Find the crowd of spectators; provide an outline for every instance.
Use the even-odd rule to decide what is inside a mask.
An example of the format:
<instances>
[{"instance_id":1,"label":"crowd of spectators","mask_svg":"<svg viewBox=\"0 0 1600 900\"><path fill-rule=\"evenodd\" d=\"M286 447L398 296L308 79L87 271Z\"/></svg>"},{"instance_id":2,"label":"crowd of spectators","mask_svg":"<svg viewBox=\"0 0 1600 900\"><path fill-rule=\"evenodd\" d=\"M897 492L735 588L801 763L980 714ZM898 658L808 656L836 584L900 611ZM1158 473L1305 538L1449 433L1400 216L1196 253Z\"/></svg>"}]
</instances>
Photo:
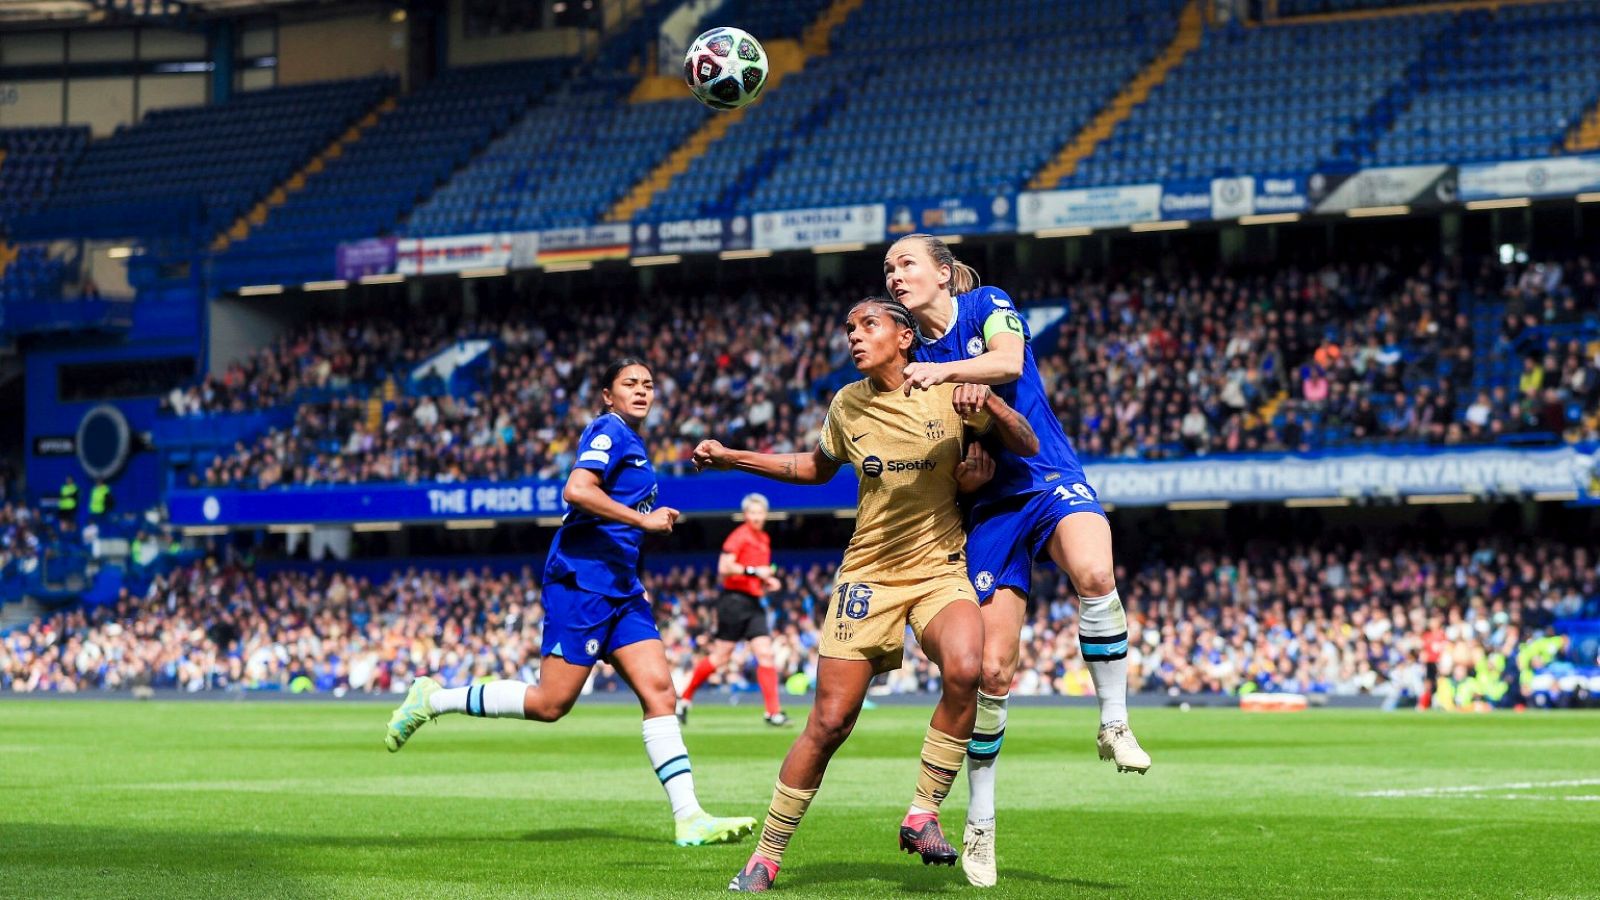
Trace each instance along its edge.
<instances>
[{"instance_id":1,"label":"crowd of spectators","mask_svg":"<svg viewBox=\"0 0 1600 900\"><path fill-rule=\"evenodd\" d=\"M834 311L844 305L842 298L818 299L774 294L738 297L664 298L646 303L512 309L501 321L464 324L456 334L494 337L493 361L483 388L458 397L440 389L397 397L373 420L366 401L353 395L300 404L293 424L215 458L200 477L208 484L319 484L370 481L451 481L561 476L571 466L576 439L600 408L598 374L616 353L637 353L653 368L658 401L645 427L656 463L666 471L684 470L692 445L711 435L779 453L803 446L818 430L827 405L813 385L844 364L848 353Z\"/></svg>"},{"instance_id":2,"label":"crowd of spectators","mask_svg":"<svg viewBox=\"0 0 1600 900\"><path fill-rule=\"evenodd\" d=\"M1600 439L1600 286L1589 260L1504 267L1490 261L1468 274L1457 259L1400 272L1381 263L1170 276L1147 274L1012 286L1019 300L1064 304L1069 312L1060 330L1037 346L1041 374L1068 434L1084 458L1173 458L1220 453L1311 450L1378 443L1456 445L1506 440ZM644 429L659 469L684 472L690 448L705 435L780 453L812 443L832 390L852 375L837 315L850 298L764 292L759 295L598 299L581 304L513 305L497 317L421 327L389 321L319 325L168 399L176 412L237 411L305 395L303 388L335 388L299 405L293 424L218 455L193 482L262 485L560 477L572 463L574 440L600 407L596 374L615 353L637 352L655 369L659 401ZM493 362L478 389L457 391L406 380L406 372L457 338L493 337ZM336 390L396 375L402 388L373 411L361 392Z\"/></svg>"},{"instance_id":3,"label":"crowd of spectators","mask_svg":"<svg viewBox=\"0 0 1600 900\"><path fill-rule=\"evenodd\" d=\"M1210 554L1118 572L1130 624L1130 689L1139 692L1235 695L1257 690L1383 697L1396 704L1435 690L1464 705L1520 701L1536 668L1556 661L1567 650L1544 644L1557 617L1600 618L1600 559L1590 547L1543 542L1460 545L1439 552L1413 547L1382 554L1339 547L1286 546L1250 555ZM0 690L68 691L146 686L190 691L256 689L396 694L421 672L453 685L499 676L536 680L542 611L534 573L400 571L377 583L343 573L256 573L207 561L156 578L147 592L98 609L56 614L0 638ZM1041 570L1024 632L1021 664L1012 690L1018 694L1093 696L1093 685L1077 649L1076 598L1064 577ZM778 668L786 680L815 674L818 617L826 606L832 571L819 564L784 571L784 588L768 599ZM670 660L682 676L709 639L715 586L708 566L677 567L646 577ZM937 672L914 647L902 668L883 677L875 691L901 693L936 689ZM750 689L752 659L742 655L717 681L735 689ZM615 674L602 664L591 689L621 690ZM1591 668L1598 660L1568 657L1562 663ZM1438 669L1439 683L1424 685L1429 662Z\"/></svg>"},{"instance_id":4,"label":"crowd of spectators","mask_svg":"<svg viewBox=\"0 0 1600 900\"><path fill-rule=\"evenodd\" d=\"M1328 266L1311 272L1281 267L1263 274L1160 277L1084 282L1067 289L1071 316L1059 351L1042 356L1039 367L1068 433L1084 457L1169 458L1224 452L1307 451L1354 444L1397 443L1448 445L1491 442L1516 433L1575 440L1600 438L1600 295L1593 266L1585 259L1573 263L1570 277L1561 265L1528 266L1525 273L1488 264L1469 280L1456 260L1400 274L1381 264ZM1488 363L1481 359L1475 307L1480 299L1502 298L1508 319ZM1521 360L1522 375L1495 382L1493 360Z\"/></svg>"}]
</instances>

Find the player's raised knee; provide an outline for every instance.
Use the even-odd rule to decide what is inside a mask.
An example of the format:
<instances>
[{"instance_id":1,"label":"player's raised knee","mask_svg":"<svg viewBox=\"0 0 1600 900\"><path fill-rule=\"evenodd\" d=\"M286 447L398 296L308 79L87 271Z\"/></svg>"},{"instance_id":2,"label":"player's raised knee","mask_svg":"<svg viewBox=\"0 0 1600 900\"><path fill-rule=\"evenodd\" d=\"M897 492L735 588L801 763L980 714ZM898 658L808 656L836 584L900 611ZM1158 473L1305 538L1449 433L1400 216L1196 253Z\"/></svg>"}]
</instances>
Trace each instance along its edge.
<instances>
[{"instance_id":1,"label":"player's raised knee","mask_svg":"<svg viewBox=\"0 0 1600 900\"><path fill-rule=\"evenodd\" d=\"M971 693L978 689L984 668L981 650L947 649L943 654L940 667L941 677L947 689L954 690L961 693Z\"/></svg>"},{"instance_id":2,"label":"player's raised knee","mask_svg":"<svg viewBox=\"0 0 1600 900\"><path fill-rule=\"evenodd\" d=\"M985 693L996 696L1008 693L1015 676L1017 661L1015 657L1002 658L986 656L982 664L980 687Z\"/></svg>"},{"instance_id":3,"label":"player's raised knee","mask_svg":"<svg viewBox=\"0 0 1600 900\"><path fill-rule=\"evenodd\" d=\"M1092 566L1070 573L1071 580L1081 596L1088 597L1104 597L1117 589L1114 574L1109 566Z\"/></svg>"}]
</instances>

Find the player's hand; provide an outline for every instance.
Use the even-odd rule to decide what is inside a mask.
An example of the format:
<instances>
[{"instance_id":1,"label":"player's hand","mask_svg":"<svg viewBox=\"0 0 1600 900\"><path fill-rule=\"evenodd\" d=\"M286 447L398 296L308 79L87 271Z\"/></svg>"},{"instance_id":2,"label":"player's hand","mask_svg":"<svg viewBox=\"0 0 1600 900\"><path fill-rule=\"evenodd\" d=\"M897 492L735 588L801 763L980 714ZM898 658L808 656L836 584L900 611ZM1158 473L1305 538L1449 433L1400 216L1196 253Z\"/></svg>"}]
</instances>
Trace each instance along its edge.
<instances>
[{"instance_id":1,"label":"player's hand","mask_svg":"<svg viewBox=\"0 0 1600 900\"><path fill-rule=\"evenodd\" d=\"M984 409L993 391L988 385L976 384L961 384L956 387L953 397L953 405L955 410L963 419L971 417Z\"/></svg>"},{"instance_id":2,"label":"player's hand","mask_svg":"<svg viewBox=\"0 0 1600 900\"><path fill-rule=\"evenodd\" d=\"M660 534L670 534L677 520L681 514L676 508L662 506L645 515L642 527L645 532Z\"/></svg>"},{"instance_id":3,"label":"player's hand","mask_svg":"<svg viewBox=\"0 0 1600 900\"><path fill-rule=\"evenodd\" d=\"M968 447L965 455L955 471L959 493L973 493L991 480L995 472L995 463L993 459L978 442L974 441Z\"/></svg>"},{"instance_id":4,"label":"player's hand","mask_svg":"<svg viewBox=\"0 0 1600 900\"><path fill-rule=\"evenodd\" d=\"M704 471L710 469L723 470L732 469L732 463L729 449L716 440L704 440L697 445L692 454L692 460L698 471Z\"/></svg>"},{"instance_id":5,"label":"player's hand","mask_svg":"<svg viewBox=\"0 0 1600 900\"><path fill-rule=\"evenodd\" d=\"M782 581L774 575L769 574L763 577L762 581L764 589L767 593L773 593L782 589L783 585Z\"/></svg>"},{"instance_id":6,"label":"player's hand","mask_svg":"<svg viewBox=\"0 0 1600 900\"><path fill-rule=\"evenodd\" d=\"M912 362L905 366L903 372L905 376L904 392L908 397L914 389L926 390L950 380L944 364L917 362Z\"/></svg>"}]
</instances>

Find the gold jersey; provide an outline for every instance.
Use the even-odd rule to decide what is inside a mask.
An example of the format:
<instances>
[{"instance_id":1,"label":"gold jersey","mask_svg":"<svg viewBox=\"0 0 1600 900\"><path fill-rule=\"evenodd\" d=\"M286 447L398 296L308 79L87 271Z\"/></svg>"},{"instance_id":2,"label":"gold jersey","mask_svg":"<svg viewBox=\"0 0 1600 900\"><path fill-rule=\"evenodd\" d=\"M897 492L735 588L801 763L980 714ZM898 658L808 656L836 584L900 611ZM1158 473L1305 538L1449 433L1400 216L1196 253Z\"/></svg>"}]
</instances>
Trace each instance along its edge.
<instances>
[{"instance_id":1,"label":"gold jersey","mask_svg":"<svg viewBox=\"0 0 1600 900\"><path fill-rule=\"evenodd\" d=\"M983 412L965 423L952 404L955 385L947 384L906 394L900 389L881 393L866 378L842 388L834 397L822 429L820 447L832 460L855 467L859 482L857 523L838 574L839 581L903 582L949 573L955 565L965 569L965 536L957 500L956 470L963 453L964 427L987 430L991 417Z\"/></svg>"}]
</instances>

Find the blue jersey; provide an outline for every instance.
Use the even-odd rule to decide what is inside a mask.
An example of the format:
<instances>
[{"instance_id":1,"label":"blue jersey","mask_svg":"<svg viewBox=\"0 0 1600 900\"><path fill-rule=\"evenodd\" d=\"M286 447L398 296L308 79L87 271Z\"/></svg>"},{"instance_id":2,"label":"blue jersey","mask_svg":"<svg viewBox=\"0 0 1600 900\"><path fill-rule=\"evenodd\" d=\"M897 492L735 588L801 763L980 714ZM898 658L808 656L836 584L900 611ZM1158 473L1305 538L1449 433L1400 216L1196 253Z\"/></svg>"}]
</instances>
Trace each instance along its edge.
<instances>
[{"instance_id":1,"label":"blue jersey","mask_svg":"<svg viewBox=\"0 0 1600 900\"><path fill-rule=\"evenodd\" d=\"M1020 378L1007 384L993 386L994 391L1027 419L1039 439L1039 453L1033 457L1022 457L1004 448L993 429L981 441L996 462L996 474L972 499L972 515L981 519L987 507L1016 497L1085 482L1080 462L1050 404L1031 347L1031 332L1005 292L995 287L984 286L954 298L955 313L948 331L938 339L921 339L915 355L919 361L941 363L977 357L988 350L990 338L1005 332L1024 339L1024 364Z\"/></svg>"},{"instance_id":2,"label":"blue jersey","mask_svg":"<svg viewBox=\"0 0 1600 900\"><path fill-rule=\"evenodd\" d=\"M546 583L571 578L584 590L612 597L631 597L644 591L638 575L642 530L598 517L573 507L567 513L549 551L544 573ZM575 468L592 470L599 476L604 492L617 502L646 514L654 508L658 494L658 483L642 438L617 415L609 412L595 419L580 437Z\"/></svg>"}]
</instances>

